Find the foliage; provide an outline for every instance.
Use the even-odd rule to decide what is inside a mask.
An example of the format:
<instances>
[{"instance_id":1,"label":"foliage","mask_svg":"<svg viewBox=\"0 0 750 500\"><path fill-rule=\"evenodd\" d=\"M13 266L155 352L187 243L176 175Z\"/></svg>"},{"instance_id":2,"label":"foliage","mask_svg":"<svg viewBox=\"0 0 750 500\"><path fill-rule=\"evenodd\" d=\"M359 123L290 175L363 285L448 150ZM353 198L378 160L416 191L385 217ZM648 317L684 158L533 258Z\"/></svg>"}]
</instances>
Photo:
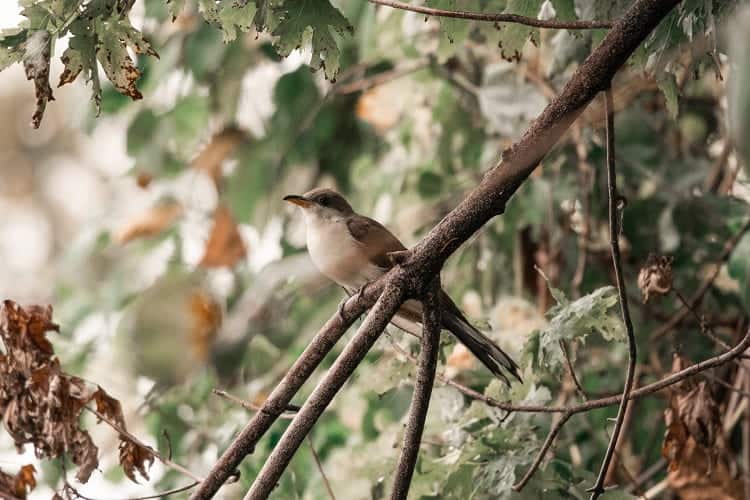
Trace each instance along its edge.
<instances>
[{"instance_id":1,"label":"foliage","mask_svg":"<svg viewBox=\"0 0 750 500\"><path fill-rule=\"evenodd\" d=\"M197 470L207 470L248 419L246 409L211 392L219 386L258 405L334 310L341 295L310 268L299 218L282 206L281 197L320 185L337 186L358 210L384 222L409 246L456 205L548 102L607 31L568 32L425 16L361 2L312 0L22 0L24 24L0 37L0 70L20 64L36 90L35 126L53 109L54 54L61 54L59 84L90 85L93 104L82 127L95 132L106 123L114 123L132 162L125 179L150 198L124 221L103 210L60 246L52 298L61 328L56 369L77 381L111 348L115 362L105 367L134 382L122 405L144 410L126 414L164 455ZM747 108L747 40L738 36L728 57L718 43L738 2L684 1L661 23L615 80L618 185L623 199L621 245L640 353L640 387L667 374L675 350L694 363L717 352L704 334L710 326L722 340L732 344L750 313L750 242L743 159L748 113L726 114ZM443 340L439 370L446 376L492 399L564 406L578 397L567 372L564 348L587 394L614 394L621 389L626 351L613 282L607 225L602 103L595 100L512 199L503 215L490 222L445 265L443 283L462 308L523 366L524 383L506 389L448 337ZM582 414L559 435L555 451L520 494L509 489L528 469L556 417L531 413L507 414L440 382L433 393L423 446L411 489L412 498L584 498L606 447L612 408ZM380 341L315 428L311 441L338 498L387 498L415 372L414 364L390 343L414 353L417 343L396 332ZM624 486L661 457L660 438L669 429L667 444L686 446L688 434L672 439L688 417L674 398L640 401L634 419L654 424L628 428L612 480ZM560 19L617 19L631 2L591 0L426 0L428 7ZM184 485L179 473L146 468L154 456L124 439L115 460L127 468L103 471L113 486L149 471L155 491ZM326 490L312 455L303 446L275 491L274 498L326 498ZM641 304L635 280L651 254L671 255L671 291ZM278 422L241 466L238 484L226 487L226 498L240 498L287 426ZM34 476L29 469L0 474L0 491L32 487L35 481L61 491L60 463L45 460ZM703 325L689 315L664 333L658 331L682 305L676 293L689 297L709 283L695 304ZM732 392L708 379L710 407L738 408ZM734 465L740 455L739 425L719 445L725 466ZM44 457L68 456L86 476L95 467L94 459L58 448ZM724 107L725 85L716 75L733 77L732 106ZM711 373L730 385L738 381L736 368ZM669 472L676 482L703 470L687 461L682 475ZM317 373L294 402L300 405L321 374ZM119 422L121 410L98 410ZM621 489L603 498L632 498ZM91 324L108 326L87 337ZM734 136L740 155L727 145Z\"/></svg>"}]
</instances>

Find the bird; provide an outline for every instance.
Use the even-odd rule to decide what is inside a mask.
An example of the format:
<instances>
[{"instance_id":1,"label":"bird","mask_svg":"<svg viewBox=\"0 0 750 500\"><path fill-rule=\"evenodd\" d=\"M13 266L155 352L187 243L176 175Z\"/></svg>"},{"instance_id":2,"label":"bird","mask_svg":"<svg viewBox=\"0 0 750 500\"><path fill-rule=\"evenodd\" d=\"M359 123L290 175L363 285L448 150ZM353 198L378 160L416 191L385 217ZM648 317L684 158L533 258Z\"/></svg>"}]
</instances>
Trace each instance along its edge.
<instances>
[{"instance_id":1,"label":"bird","mask_svg":"<svg viewBox=\"0 0 750 500\"><path fill-rule=\"evenodd\" d=\"M358 293L361 289L387 272L393 266L389 254L393 252L406 251L405 247L394 234L376 220L356 213L348 201L340 193L328 188L316 188L302 195L286 195L283 200L298 206L304 216L307 249L313 263L322 274L342 287L350 296ZM510 386L510 381L507 374L522 382L517 363L488 337L472 325L445 291L441 288L439 295L443 328L449 331L461 342L494 374ZM422 303L409 298L401 307L390 322L400 329L419 337L421 333Z\"/></svg>"}]
</instances>

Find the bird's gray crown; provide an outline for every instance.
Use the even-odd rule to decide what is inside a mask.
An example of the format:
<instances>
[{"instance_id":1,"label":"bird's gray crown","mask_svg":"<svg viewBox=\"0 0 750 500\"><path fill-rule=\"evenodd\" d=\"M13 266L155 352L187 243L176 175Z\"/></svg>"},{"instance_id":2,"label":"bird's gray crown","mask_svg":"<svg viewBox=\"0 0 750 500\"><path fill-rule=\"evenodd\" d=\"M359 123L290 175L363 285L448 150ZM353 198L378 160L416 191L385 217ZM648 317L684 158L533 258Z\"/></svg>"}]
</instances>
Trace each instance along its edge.
<instances>
[{"instance_id":1,"label":"bird's gray crown","mask_svg":"<svg viewBox=\"0 0 750 500\"><path fill-rule=\"evenodd\" d=\"M316 188L304 194L304 197L315 204L335 210L344 214L352 214L354 212L351 206L343 196L334 190L327 188Z\"/></svg>"}]
</instances>

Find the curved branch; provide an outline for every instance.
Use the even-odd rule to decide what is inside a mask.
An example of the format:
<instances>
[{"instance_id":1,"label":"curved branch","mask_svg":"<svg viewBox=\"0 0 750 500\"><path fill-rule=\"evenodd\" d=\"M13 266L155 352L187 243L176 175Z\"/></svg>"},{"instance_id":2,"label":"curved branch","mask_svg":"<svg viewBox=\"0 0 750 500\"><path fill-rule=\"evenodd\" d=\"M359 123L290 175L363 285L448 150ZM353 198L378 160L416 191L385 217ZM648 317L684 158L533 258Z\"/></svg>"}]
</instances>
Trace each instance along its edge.
<instances>
[{"instance_id":1,"label":"curved branch","mask_svg":"<svg viewBox=\"0 0 750 500\"><path fill-rule=\"evenodd\" d=\"M622 319L626 329L629 351L628 364L622 399L620 403L614 427L596 482L588 491L592 493L591 500L596 500L604 491L604 481L616 448L623 425L635 374L637 355L637 345L629 309L625 280L623 275L619 243L620 225L620 199L617 191L615 161L614 105L611 87L604 90L605 102L606 124L606 156L607 168L610 244L614 271L619 298Z\"/></svg>"},{"instance_id":2,"label":"curved branch","mask_svg":"<svg viewBox=\"0 0 750 500\"><path fill-rule=\"evenodd\" d=\"M512 23L541 28L578 30L593 29L607 29L613 26L613 21L578 21L544 20L508 13L490 13L446 10L415 5L393 0L367 0L371 3L432 16L500 23L501 22Z\"/></svg>"},{"instance_id":3,"label":"curved branch","mask_svg":"<svg viewBox=\"0 0 750 500\"><path fill-rule=\"evenodd\" d=\"M387 284L382 294L366 317L355 336L347 345L297 414L267 459L244 499L249 500L264 500L268 497L297 450L320 416L372 347L405 299L405 284L394 280Z\"/></svg>"},{"instance_id":4,"label":"curved branch","mask_svg":"<svg viewBox=\"0 0 750 500\"><path fill-rule=\"evenodd\" d=\"M406 500L418 456L435 376L439 350L441 325L440 312L438 302L438 293L440 289L438 276L430 286L423 300L423 313L422 318L423 328L417 374L412 397L401 454L396 468L394 485L391 500Z\"/></svg>"}]
</instances>

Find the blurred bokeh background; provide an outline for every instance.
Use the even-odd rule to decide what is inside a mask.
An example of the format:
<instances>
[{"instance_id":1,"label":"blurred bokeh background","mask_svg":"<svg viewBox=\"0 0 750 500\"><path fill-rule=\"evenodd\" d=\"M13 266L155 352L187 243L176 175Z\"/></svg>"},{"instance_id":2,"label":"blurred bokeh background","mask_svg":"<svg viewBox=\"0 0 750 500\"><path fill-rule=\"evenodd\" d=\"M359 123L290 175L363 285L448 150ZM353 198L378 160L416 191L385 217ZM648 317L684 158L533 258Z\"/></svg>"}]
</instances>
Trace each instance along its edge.
<instances>
[{"instance_id":1,"label":"blurred bokeh background","mask_svg":"<svg viewBox=\"0 0 750 500\"><path fill-rule=\"evenodd\" d=\"M409 247L459 202L563 85L606 31L541 30L434 18L359 2L333 2L354 28L351 35L334 34L342 65L335 82L307 65L312 55L307 43L282 59L270 34L249 28L253 4L187 0L176 14L163 0L136 0L127 16L133 27L143 32L160 58L134 53L143 100L132 101L109 84L103 68L100 116L84 78L57 88L70 35L55 41L50 73L54 94L38 130L29 126L35 105L34 89L18 63L0 72L0 296L25 304L52 304L62 333L49 336L66 371L101 385L122 402L130 431L199 474L205 474L249 416L244 408L211 392L217 388L256 403L261 402L344 296L315 271L304 250L304 227L281 197L321 185L345 192L356 208L388 225ZM638 382L643 385L669 372L675 351L697 362L716 349L701 333L707 323L729 343L747 328L750 262L746 173L729 137L726 80L734 77L725 24L737 5L684 1L640 48L616 79L617 155L621 190L627 201L621 239L641 350ZM607 232L602 103L597 99L513 199L505 214L490 223L447 263L442 281L470 317L524 365L526 383L505 390L463 349L445 337L440 368L447 375L494 398L561 405L580 397L562 362L557 340L567 341L584 389L593 396L619 391L627 354L625 343L595 335L618 312L611 297L565 309L549 291L557 288L571 301L613 283ZM520 495L508 489L530 463L550 424L549 415L504 415L440 384L435 390L420 464L412 490L413 498L581 498L605 450L612 408L595 411L561 433L556 455ZM316 427L311 439L338 499L381 498L387 490L411 390L414 367L392 344L413 351L414 343L395 330L382 340ZM611 480L640 493L669 479L661 453L665 398L650 398L635 405L638 423L630 425ZM88 421L101 452L100 472L78 490L87 496L110 499L149 494L184 484L188 480L157 462L142 485L129 481L118 467L115 432ZM549 18L616 19L631 2L512 1L472 3L472 8ZM686 314L674 294L643 304L635 279L651 253L673 256L674 288L691 299L708 282L697 302L704 325ZM276 498L328 498L312 454L303 446L274 494ZM62 485L62 461L36 461L30 448L18 455L9 437L0 432L0 468L13 471L25 463L37 464L40 484L29 498L47 498ZM240 498L287 424L280 421L241 469L241 481L222 490L222 498ZM16 0L0 3L0 28L13 28L25 19ZM727 429L722 461L738 462L741 437L737 422ZM568 329L553 320L560 310L593 318ZM731 497L736 485L722 476L710 483ZM717 384L716 404L725 409L731 393ZM737 373L727 369L714 375L733 387ZM746 98L741 91L732 102L741 110ZM642 473L655 467L658 472L638 483ZM737 46L748 46L739 29ZM456 2L427 2L457 8Z\"/></svg>"}]
</instances>

